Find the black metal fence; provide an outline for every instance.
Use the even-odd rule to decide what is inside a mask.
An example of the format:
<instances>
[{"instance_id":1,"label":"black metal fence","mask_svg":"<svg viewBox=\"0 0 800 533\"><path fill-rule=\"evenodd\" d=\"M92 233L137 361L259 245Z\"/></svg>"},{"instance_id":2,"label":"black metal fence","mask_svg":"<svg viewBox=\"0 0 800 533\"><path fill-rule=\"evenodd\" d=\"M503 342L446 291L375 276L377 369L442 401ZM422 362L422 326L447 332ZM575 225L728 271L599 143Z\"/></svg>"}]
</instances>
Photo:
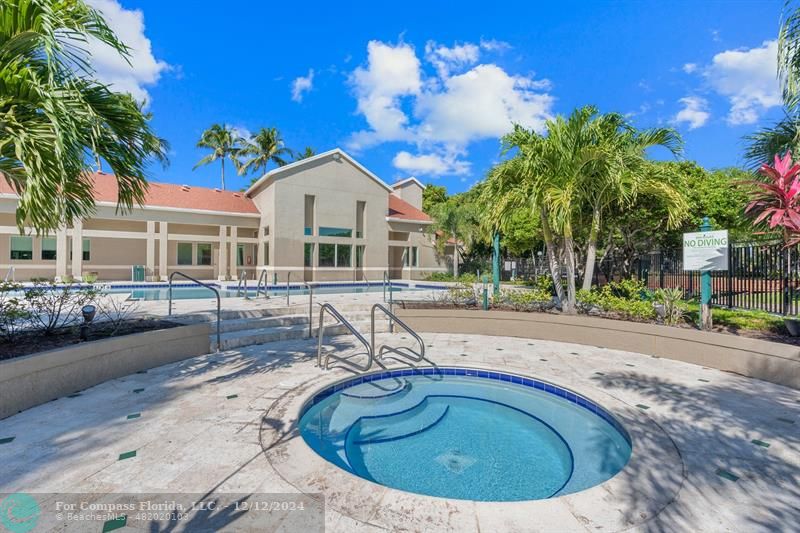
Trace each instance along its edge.
<instances>
[{"instance_id":1,"label":"black metal fence","mask_svg":"<svg viewBox=\"0 0 800 533\"><path fill-rule=\"evenodd\" d=\"M754 309L776 314L795 315L800 311L800 249L796 246L787 248L781 243L756 244L748 243L731 243L729 247L729 258L728 271L712 271L712 304L731 308ZM680 287L690 296L700 296L700 271L684 271L682 267L682 249L655 252L640 256L634 263L634 270L650 289Z\"/></svg>"}]
</instances>

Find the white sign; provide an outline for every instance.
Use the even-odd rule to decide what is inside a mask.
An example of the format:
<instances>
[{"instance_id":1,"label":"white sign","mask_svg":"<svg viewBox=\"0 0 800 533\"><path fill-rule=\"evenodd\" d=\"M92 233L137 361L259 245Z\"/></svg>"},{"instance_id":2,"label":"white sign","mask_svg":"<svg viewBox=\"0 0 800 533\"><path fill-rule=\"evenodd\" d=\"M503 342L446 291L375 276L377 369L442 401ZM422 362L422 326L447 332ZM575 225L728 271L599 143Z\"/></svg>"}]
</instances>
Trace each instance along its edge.
<instances>
[{"instance_id":1,"label":"white sign","mask_svg":"<svg viewBox=\"0 0 800 533\"><path fill-rule=\"evenodd\" d=\"M683 234L683 270L688 271L696 270L703 271L728 270L728 230L722 230L705 232L687 233Z\"/></svg>"}]
</instances>

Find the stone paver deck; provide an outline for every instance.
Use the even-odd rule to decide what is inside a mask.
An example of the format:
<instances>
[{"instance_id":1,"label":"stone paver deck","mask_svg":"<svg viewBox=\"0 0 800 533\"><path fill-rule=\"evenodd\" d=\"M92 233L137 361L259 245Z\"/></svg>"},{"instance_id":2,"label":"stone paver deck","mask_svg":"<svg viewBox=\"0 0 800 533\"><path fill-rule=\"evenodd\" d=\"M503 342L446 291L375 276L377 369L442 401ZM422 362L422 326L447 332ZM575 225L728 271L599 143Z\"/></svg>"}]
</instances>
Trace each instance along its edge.
<instances>
[{"instance_id":1,"label":"stone paver deck","mask_svg":"<svg viewBox=\"0 0 800 533\"><path fill-rule=\"evenodd\" d=\"M343 482L337 485L323 479L316 487L327 497L326 531L408 530L441 531L791 531L800 523L800 391L671 360L593 347L514 338L425 334L429 358L438 364L489 367L537 377L583 392L642 430L633 431L634 453L644 460L624 477L577 494L551 500L486 505L420 497L388 489L375 496L376 486L341 471L327 474ZM322 386L348 375L343 370L324 372L314 367L314 341L286 341L191 359L104 383L75 396L62 398L0 421L0 492L240 492L293 493L305 488L293 476L300 465L276 460L276 449L290 441L297 451L305 445L290 425L298 412L285 408ZM332 339L344 349L352 345L349 337ZM653 450L665 450L665 457L651 456ZM120 461L120 455L133 451L136 455Z\"/></svg>"}]
</instances>

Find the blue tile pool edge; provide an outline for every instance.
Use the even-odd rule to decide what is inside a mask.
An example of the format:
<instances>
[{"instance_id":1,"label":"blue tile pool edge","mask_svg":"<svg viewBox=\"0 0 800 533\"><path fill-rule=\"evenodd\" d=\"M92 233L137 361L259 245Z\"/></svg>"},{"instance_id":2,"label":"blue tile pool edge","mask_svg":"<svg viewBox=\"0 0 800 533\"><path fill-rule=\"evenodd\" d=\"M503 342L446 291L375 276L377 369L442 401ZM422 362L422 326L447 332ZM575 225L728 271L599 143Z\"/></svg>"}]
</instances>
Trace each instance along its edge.
<instances>
[{"instance_id":1,"label":"blue tile pool edge","mask_svg":"<svg viewBox=\"0 0 800 533\"><path fill-rule=\"evenodd\" d=\"M461 367L427 367L419 369L401 369L378 371L360 376L339 381L322 389L314 394L305 402L300 411L298 421L306 413L309 408L335 393L359 384L396 377L415 375L439 375L466 376L503 381L531 388L552 394L564 400L579 406L594 414L604 420L623 436L629 446L633 447L632 440L629 433L619 421L607 410L591 400L571 390L544 381L503 372Z\"/></svg>"}]
</instances>

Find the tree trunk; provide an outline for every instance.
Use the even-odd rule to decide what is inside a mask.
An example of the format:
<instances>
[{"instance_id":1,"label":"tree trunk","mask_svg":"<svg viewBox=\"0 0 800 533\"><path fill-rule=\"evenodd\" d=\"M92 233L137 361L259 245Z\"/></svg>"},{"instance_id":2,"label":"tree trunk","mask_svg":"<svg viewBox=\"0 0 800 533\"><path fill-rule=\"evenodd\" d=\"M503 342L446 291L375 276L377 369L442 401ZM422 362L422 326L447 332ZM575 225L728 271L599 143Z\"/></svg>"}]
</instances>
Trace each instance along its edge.
<instances>
[{"instance_id":1,"label":"tree trunk","mask_svg":"<svg viewBox=\"0 0 800 533\"><path fill-rule=\"evenodd\" d=\"M592 286L593 276L596 259L598 237L600 226L600 211L596 206L593 211L591 227L587 247L582 289L586 290L590 290Z\"/></svg>"},{"instance_id":2,"label":"tree trunk","mask_svg":"<svg viewBox=\"0 0 800 533\"><path fill-rule=\"evenodd\" d=\"M567 314L576 314L576 283L575 268L576 264L575 259L574 243L571 228L567 225L564 232L564 259L567 275L567 297L566 302L562 304L562 311Z\"/></svg>"},{"instance_id":3,"label":"tree trunk","mask_svg":"<svg viewBox=\"0 0 800 533\"><path fill-rule=\"evenodd\" d=\"M454 243L453 262L453 272L454 278L458 278L459 273L458 262L459 261L458 254L458 247L457 243L458 242Z\"/></svg>"},{"instance_id":4,"label":"tree trunk","mask_svg":"<svg viewBox=\"0 0 800 533\"><path fill-rule=\"evenodd\" d=\"M221 160L221 189L225 191L225 160L223 157Z\"/></svg>"},{"instance_id":5,"label":"tree trunk","mask_svg":"<svg viewBox=\"0 0 800 533\"><path fill-rule=\"evenodd\" d=\"M556 297L563 306L564 298L564 293L563 286L561 282L561 264L556 254L557 250L547 216L547 212L543 207L540 211L540 216L542 224L542 231L546 246L546 250L548 265L556 293Z\"/></svg>"}]
</instances>

